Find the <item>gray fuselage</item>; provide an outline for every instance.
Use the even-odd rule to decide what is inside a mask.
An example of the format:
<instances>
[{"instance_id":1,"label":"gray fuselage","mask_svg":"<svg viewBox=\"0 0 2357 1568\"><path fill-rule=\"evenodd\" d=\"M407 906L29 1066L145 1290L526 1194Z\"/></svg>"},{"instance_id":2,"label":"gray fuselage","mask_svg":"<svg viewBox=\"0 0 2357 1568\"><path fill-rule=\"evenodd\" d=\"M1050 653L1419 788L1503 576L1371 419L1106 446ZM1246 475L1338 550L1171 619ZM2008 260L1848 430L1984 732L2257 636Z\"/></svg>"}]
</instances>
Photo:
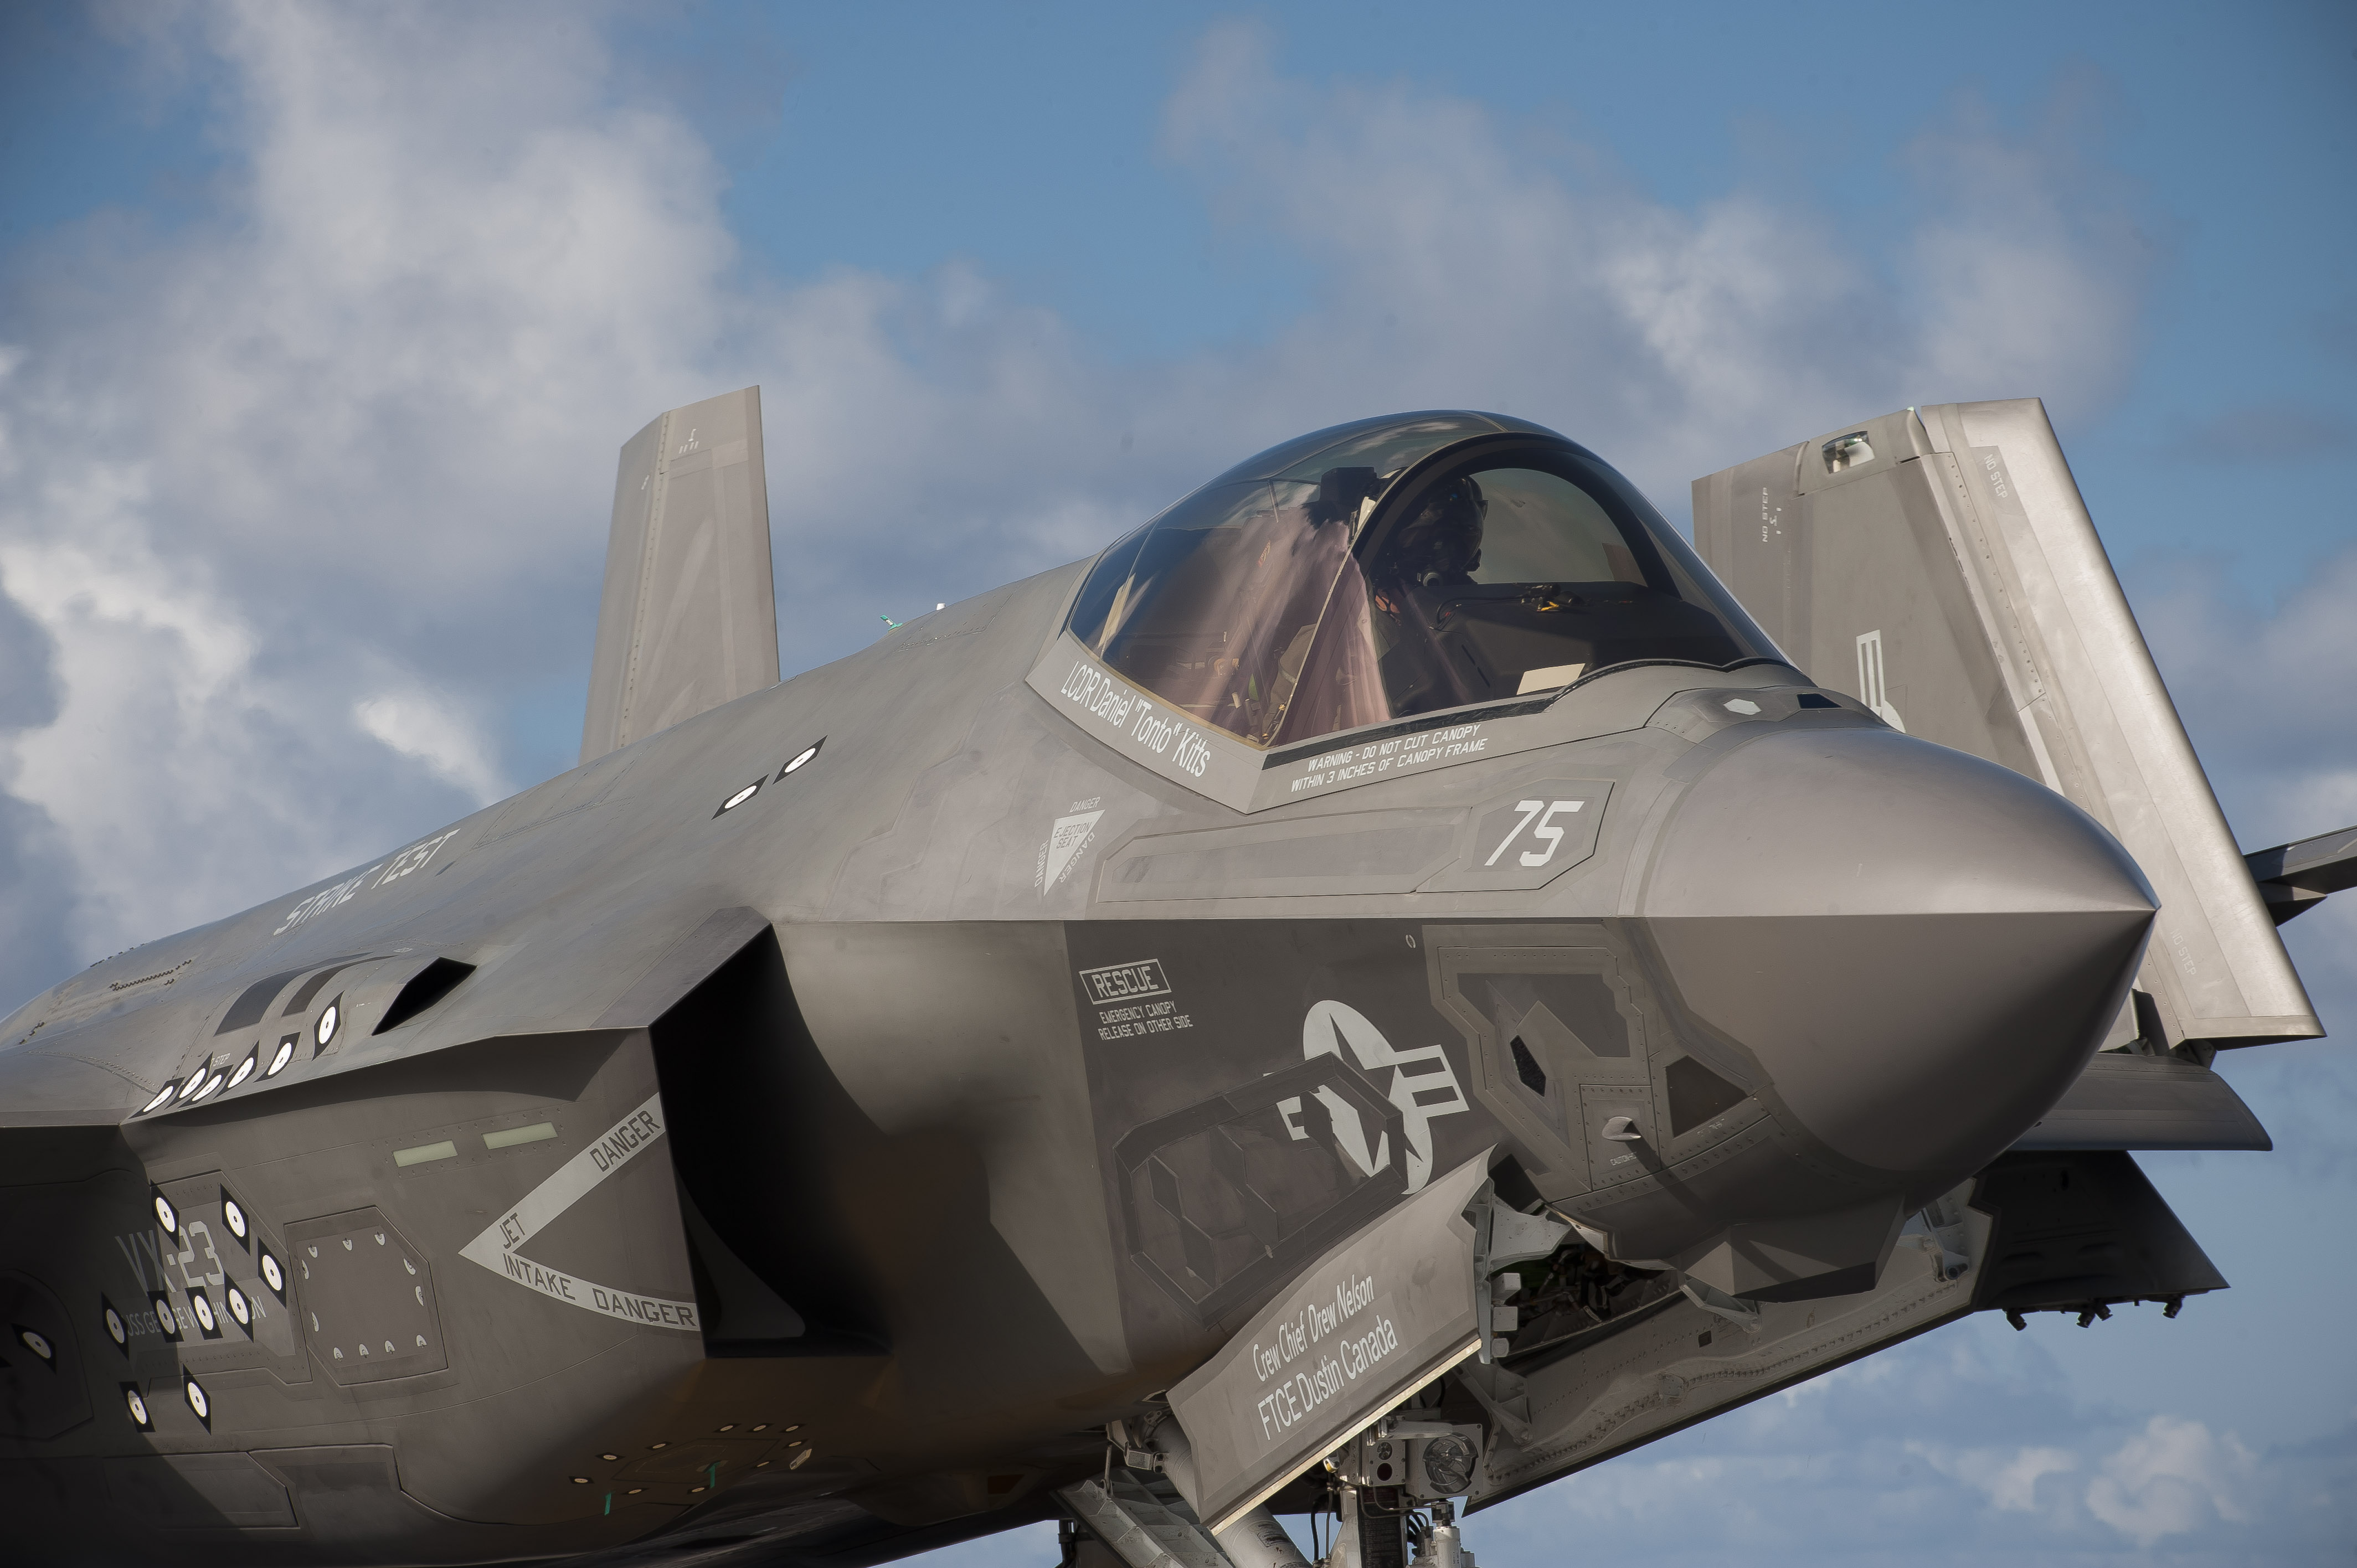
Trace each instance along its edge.
<instances>
[{"instance_id":1,"label":"gray fuselage","mask_svg":"<svg viewBox=\"0 0 2357 1568\"><path fill-rule=\"evenodd\" d=\"M2149 889L2116 842L2062 798L1997 766L1910 738L1783 664L1633 664L1547 695L1269 752L1227 802L1113 725L1092 687L1111 680L1062 631L1078 565L947 607L842 660L717 708L284 899L113 958L26 1004L0 1031L0 1303L55 1353L36 1374L16 1343L0 1456L14 1527L57 1562L167 1551L174 1563L460 1562L615 1548L689 1513L805 1514L814 1528L974 1529L1103 1462L1099 1427L1188 1373L1337 1236L1487 1147L1606 1255L1763 1302L1829 1295L1872 1281L1905 1216L1989 1163L2061 1096L2118 1012L2153 915Z\"/></svg>"}]
</instances>

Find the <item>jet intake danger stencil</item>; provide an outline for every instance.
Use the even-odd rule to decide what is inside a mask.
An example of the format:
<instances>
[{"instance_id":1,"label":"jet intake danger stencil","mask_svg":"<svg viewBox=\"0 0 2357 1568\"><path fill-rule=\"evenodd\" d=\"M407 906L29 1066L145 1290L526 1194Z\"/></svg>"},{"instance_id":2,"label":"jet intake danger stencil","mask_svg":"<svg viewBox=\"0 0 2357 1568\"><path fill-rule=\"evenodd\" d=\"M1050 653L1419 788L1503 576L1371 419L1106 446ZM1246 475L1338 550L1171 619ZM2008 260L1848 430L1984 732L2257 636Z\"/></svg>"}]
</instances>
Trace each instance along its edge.
<instances>
[{"instance_id":1,"label":"jet intake danger stencil","mask_svg":"<svg viewBox=\"0 0 2357 1568\"><path fill-rule=\"evenodd\" d=\"M651 1096L582 1150L461 1250L460 1255L543 1294L597 1314L655 1327L701 1333L695 1304L618 1290L547 1268L520 1255L520 1248L664 1133L660 1094Z\"/></svg>"}]
</instances>

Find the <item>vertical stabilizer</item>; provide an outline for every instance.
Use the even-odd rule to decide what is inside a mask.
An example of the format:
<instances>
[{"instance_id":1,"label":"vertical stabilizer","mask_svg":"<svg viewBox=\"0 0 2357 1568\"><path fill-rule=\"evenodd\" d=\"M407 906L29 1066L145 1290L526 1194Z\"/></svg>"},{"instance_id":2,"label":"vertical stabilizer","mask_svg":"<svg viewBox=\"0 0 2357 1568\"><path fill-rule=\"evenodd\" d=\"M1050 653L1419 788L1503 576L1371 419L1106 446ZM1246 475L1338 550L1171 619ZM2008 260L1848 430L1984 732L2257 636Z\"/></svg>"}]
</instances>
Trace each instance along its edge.
<instances>
[{"instance_id":1,"label":"vertical stabilizer","mask_svg":"<svg viewBox=\"0 0 2357 1568\"><path fill-rule=\"evenodd\" d=\"M753 386L671 411L648 424L621 449L581 754L583 764L719 704L778 682L779 664L759 391Z\"/></svg>"},{"instance_id":2,"label":"vertical stabilizer","mask_svg":"<svg viewBox=\"0 0 2357 1568\"><path fill-rule=\"evenodd\" d=\"M2162 901L2134 1002L2115 1036L2222 1047L2319 1035L2320 1028L2115 576L2041 403L2035 399L1922 407L1862 421L1694 482L1695 532L1699 552L1794 662L1824 686L1855 693L1896 727L2038 778L2102 822L2135 856Z\"/></svg>"}]
</instances>

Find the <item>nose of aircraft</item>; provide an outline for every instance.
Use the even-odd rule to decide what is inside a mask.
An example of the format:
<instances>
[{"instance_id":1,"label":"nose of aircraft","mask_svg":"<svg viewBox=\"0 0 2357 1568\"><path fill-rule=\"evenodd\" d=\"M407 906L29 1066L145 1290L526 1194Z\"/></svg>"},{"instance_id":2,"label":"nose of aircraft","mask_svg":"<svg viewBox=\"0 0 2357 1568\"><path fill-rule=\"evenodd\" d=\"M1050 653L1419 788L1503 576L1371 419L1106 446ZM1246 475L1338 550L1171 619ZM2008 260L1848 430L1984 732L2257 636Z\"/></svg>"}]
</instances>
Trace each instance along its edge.
<instances>
[{"instance_id":1,"label":"nose of aircraft","mask_svg":"<svg viewBox=\"0 0 2357 1568\"><path fill-rule=\"evenodd\" d=\"M2059 795L2002 767L1886 730L1854 729L1776 734L1734 749L1696 780L1666 826L1640 906L1688 1006L1752 1052L1786 1110L1830 1150L1927 1193L1985 1165L2046 1112L2083 1067L2122 1004L2157 908L2154 894L2132 858L2101 825Z\"/></svg>"}]
</instances>

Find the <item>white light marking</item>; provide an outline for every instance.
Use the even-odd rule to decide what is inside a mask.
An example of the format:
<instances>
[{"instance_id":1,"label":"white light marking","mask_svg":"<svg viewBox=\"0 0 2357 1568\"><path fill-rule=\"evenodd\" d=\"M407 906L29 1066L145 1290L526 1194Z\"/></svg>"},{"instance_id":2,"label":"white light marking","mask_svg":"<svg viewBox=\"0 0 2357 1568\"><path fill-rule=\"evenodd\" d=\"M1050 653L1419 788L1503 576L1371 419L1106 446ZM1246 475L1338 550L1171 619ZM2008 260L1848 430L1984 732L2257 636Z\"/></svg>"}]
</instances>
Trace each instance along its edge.
<instances>
[{"instance_id":1,"label":"white light marking","mask_svg":"<svg viewBox=\"0 0 2357 1568\"><path fill-rule=\"evenodd\" d=\"M178 1079L167 1082L157 1092L155 1097L141 1109L140 1115L151 1112L169 1101L179 1087Z\"/></svg>"},{"instance_id":2,"label":"white light marking","mask_svg":"<svg viewBox=\"0 0 2357 1568\"><path fill-rule=\"evenodd\" d=\"M1897 709L1888 700L1883 635L1879 628L1856 637L1856 645L1860 696L1867 705L1893 728L1906 734L1905 726Z\"/></svg>"},{"instance_id":3,"label":"white light marking","mask_svg":"<svg viewBox=\"0 0 2357 1568\"><path fill-rule=\"evenodd\" d=\"M125 1389L126 1402L130 1415L136 1424L144 1428L150 1424L148 1412L139 1391L135 1388Z\"/></svg>"},{"instance_id":4,"label":"white light marking","mask_svg":"<svg viewBox=\"0 0 2357 1568\"><path fill-rule=\"evenodd\" d=\"M192 1377L186 1380L185 1391L187 1400L193 1412L201 1419L209 1419L209 1399L206 1392Z\"/></svg>"},{"instance_id":5,"label":"white light marking","mask_svg":"<svg viewBox=\"0 0 2357 1568\"><path fill-rule=\"evenodd\" d=\"M1514 808L1524 814L1484 863L1485 867L1493 866L1523 830L1544 810L1545 802L1542 800L1525 800L1517 802Z\"/></svg>"},{"instance_id":6,"label":"white light marking","mask_svg":"<svg viewBox=\"0 0 2357 1568\"><path fill-rule=\"evenodd\" d=\"M1547 847L1544 853L1523 852L1519 857L1521 865L1526 868L1537 868L1549 863L1566 834L1566 830L1551 826L1554 816L1564 811L1577 812L1584 807L1585 800L1554 801L1532 831L1533 836L1546 843Z\"/></svg>"},{"instance_id":7,"label":"white light marking","mask_svg":"<svg viewBox=\"0 0 2357 1568\"><path fill-rule=\"evenodd\" d=\"M248 1222L241 1205L234 1198L224 1198L224 1219L234 1237L242 1241L248 1236Z\"/></svg>"},{"instance_id":8,"label":"white light marking","mask_svg":"<svg viewBox=\"0 0 2357 1568\"><path fill-rule=\"evenodd\" d=\"M460 1250L460 1256L551 1298L598 1315L690 1333L702 1333L694 1304L621 1292L523 1260L517 1250L665 1133L659 1092L609 1127ZM632 1306L651 1310L652 1318L629 1309Z\"/></svg>"},{"instance_id":9,"label":"white light marking","mask_svg":"<svg viewBox=\"0 0 2357 1568\"><path fill-rule=\"evenodd\" d=\"M242 1327L250 1327L252 1316L250 1305L240 1288L233 1284L228 1287L228 1301L231 1315Z\"/></svg>"},{"instance_id":10,"label":"white light marking","mask_svg":"<svg viewBox=\"0 0 2357 1568\"><path fill-rule=\"evenodd\" d=\"M1762 711L1759 703L1744 698L1734 698L1727 701L1721 705L1727 711L1745 715L1756 715Z\"/></svg>"},{"instance_id":11,"label":"white light marking","mask_svg":"<svg viewBox=\"0 0 2357 1568\"><path fill-rule=\"evenodd\" d=\"M332 1002L319 1017L315 1032L317 1045L323 1048L333 1039L339 1023L339 1007Z\"/></svg>"},{"instance_id":12,"label":"white light marking","mask_svg":"<svg viewBox=\"0 0 2357 1568\"><path fill-rule=\"evenodd\" d=\"M184 1082L178 1093L178 1098L183 1101L189 1099L201 1086L211 1067L211 1058L208 1057L200 1062L198 1068Z\"/></svg>"},{"instance_id":13,"label":"white light marking","mask_svg":"<svg viewBox=\"0 0 2357 1568\"><path fill-rule=\"evenodd\" d=\"M813 745L799 754L786 764L781 770L780 777L792 773L809 762L817 755L820 748L819 745Z\"/></svg>"},{"instance_id":14,"label":"white light marking","mask_svg":"<svg viewBox=\"0 0 2357 1568\"><path fill-rule=\"evenodd\" d=\"M54 1350L48 1339L36 1330L29 1328L19 1328L19 1338L31 1352L45 1362L54 1361Z\"/></svg>"},{"instance_id":15,"label":"white light marking","mask_svg":"<svg viewBox=\"0 0 2357 1568\"><path fill-rule=\"evenodd\" d=\"M160 1224L167 1233L177 1233L178 1229L176 1210L167 1198L159 1193L154 1197L154 1208Z\"/></svg>"},{"instance_id":16,"label":"white light marking","mask_svg":"<svg viewBox=\"0 0 2357 1568\"><path fill-rule=\"evenodd\" d=\"M259 1064L258 1051L249 1055L235 1070L229 1079L227 1087L233 1088L238 1087L254 1073Z\"/></svg>"},{"instance_id":17,"label":"white light marking","mask_svg":"<svg viewBox=\"0 0 2357 1568\"><path fill-rule=\"evenodd\" d=\"M283 1294L285 1287L285 1280L281 1267L275 1258L265 1251L262 1259L262 1271L265 1281L274 1291Z\"/></svg>"},{"instance_id":18,"label":"white light marking","mask_svg":"<svg viewBox=\"0 0 2357 1568\"><path fill-rule=\"evenodd\" d=\"M103 1316L105 1326L111 1338L120 1347L127 1345L127 1330L119 1314L109 1305L104 1308Z\"/></svg>"},{"instance_id":19,"label":"white light marking","mask_svg":"<svg viewBox=\"0 0 2357 1568\"><path fill-rule=\"evenodd\" d=\"M217 1321L208 1300L200 1292L192 1292L190 1297L192 1307L200 1327L208 1332L217 1329Z\"/></svg>"},{"instance_id":20,"label":"white light marking","mask_svg":"<svg viewBox=\"0 0 2357 1568\"><path fill-rule=\"evenodd\" d=\"M1554 816L1564 811L1577 812L1585 807L1585 800L1568 801L1557 800L1551 803L1535 800L1519 800L1513 808L1524 813L1484 863L1485 867L1493 866L1526 827L1538 818L1538 826L1533 830L1533 837L1546 843L1544 853L1523 852L1518 858L1524 868L1537 868L1546 864L1559 847L1566 831L1551 826Z\"/></svg>"},{"instance_id":21,"label":"white light marking","mask_svg":"<svg viewBox=\"0 0 2357 1568\"><path fill-rule=\"evenodd\" d=\"M264 1076L274 1077L287 1066L293 1057L296 1044L294 1037L290 1036L282 1041Z\"/></svg>"},{"instance_id":22,"label":"white light marking","mask_svg":"<svg viewBox=\"0 0 2357 1568\"><path fill-rule=\"evenodd\" d=\"M214 1072L194 1098L196 1101L200 1101L219 1090L224 1086L226 1079L223 1074Z\"/></svg>"},{"instance_id":23,"label":"white light marking","mask_svg":"<svg viewBox=\"0 0 2357 1568\"><path fill-rule=\"evenodd\" d=\"M753 797L760 787L759 782L748 786L732 796L725 801L720 809L723 813L733 810Z\"/></svg>"}]
</instances>

